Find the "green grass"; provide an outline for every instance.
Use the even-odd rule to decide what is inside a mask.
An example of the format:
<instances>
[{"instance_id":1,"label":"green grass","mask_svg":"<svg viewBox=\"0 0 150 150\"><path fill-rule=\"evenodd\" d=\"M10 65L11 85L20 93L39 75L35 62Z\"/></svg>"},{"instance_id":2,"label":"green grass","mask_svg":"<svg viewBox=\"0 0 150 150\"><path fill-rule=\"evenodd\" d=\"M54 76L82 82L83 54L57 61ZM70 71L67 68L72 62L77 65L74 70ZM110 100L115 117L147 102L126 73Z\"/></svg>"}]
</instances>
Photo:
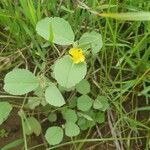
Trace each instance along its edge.
<instances>
[{"instance_id":1,"label":"green grass","mask_svg":"<svg viewBox=\"0 0 150 150\"><path fill-rule=\"evenodd\" d=\"M21 108L23 104L19 101L12 101L18 97L14 96L10 96L5 93L2 87L5 74L16 67L26 68L36 73L43 73L48 77L50 77L50 65L69 48L56 47L45 47L44 46L46 42L36 33L35 29L37 21L38 21L46 16L57 16L62 17L70 23L75 33L77 39L79 39L84 32L94 30L101 33L104 45L97 57L92 59L88 60L88 72L87 77L90 82L91 80L91 94L95 99L98 93L99 94L107 96L110 104L110 108L106 114L106 121L102 124L95 127L75 138L64 140L63 144L48 148L51 149L58 148L63 149L63 146L69 145L68 149L80 150L85 149L97 149L104 144L105 149L110 148L121 150L141 149L148 150L150 143L150 118L149 98L150 68L150 63L149 59L150 55L150 21L140 21L116 20L112 18L102 17L95 14L94 12L103 13L113 13L137 11L150 11L150 2L143 0L128 0L121 2L117 0L108 0L104 1L94 0L86 0L82 2L67 0L62 1L60 0L44 0L43 2L40 0L17 0L13 2L9 0L1 0L0 3L0 84L0 100L8 100L14 107ZM45 149L49 147L43 137L44 131L41 136L42 142L32 147L28 147L28 149L42 148ZM28 142L28 138L24 134L25 141ZM56 48L60 50L60 55L56 50ZM40 111L34 111L40 115ZM22 101L24 98L22 95L21 97ZM28 145L25 142L25 147Z\"/></svg>"}]
</instances>

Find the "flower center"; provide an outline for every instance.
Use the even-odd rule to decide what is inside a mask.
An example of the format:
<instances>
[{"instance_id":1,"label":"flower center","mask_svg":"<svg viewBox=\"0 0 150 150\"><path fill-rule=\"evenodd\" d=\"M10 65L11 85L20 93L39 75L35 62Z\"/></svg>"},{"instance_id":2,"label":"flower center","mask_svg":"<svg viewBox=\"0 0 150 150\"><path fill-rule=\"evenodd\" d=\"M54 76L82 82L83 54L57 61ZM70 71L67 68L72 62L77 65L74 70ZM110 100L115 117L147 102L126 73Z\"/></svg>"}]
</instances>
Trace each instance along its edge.
<instances>
[{"instance_id":1,"label":"flower center","mask_svg":"<svg viewBox=\"0 0 150 150\"><path fill-rule=\"evenodd\" d=\"M85 57L81 48L71 48L69 51L69 53L71 57L72 60L75 64L80 63L85 61Z\"/></svg>"}]
</instances>

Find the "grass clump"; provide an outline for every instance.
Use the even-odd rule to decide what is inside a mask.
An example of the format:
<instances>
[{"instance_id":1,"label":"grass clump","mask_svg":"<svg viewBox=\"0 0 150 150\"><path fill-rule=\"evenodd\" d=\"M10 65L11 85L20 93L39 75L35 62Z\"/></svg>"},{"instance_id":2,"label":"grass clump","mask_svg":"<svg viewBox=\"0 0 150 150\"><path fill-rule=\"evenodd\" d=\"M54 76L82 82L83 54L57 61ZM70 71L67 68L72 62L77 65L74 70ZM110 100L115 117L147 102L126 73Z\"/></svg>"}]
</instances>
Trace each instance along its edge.
<instances>
[{"instance_id":1,"label":"grass clump","mask_svg":"<svg viewBox=\"0 0 150 150\"><path fill-rule=\"evenodd\" d=\"M119 150L128 149L148 149L150 145L149 136L149 114L150 108L149 106L150 88L149 84L150 80L150 50L149 46L150 34L150 2L140 0L135 2L129 0L121 2L114 0L101 1L95 0L76 1L46 0L42 1L24 0L8 1L10 0L1 0L0 5L0 42L1 46L0 55L0 104L2 108L0 111L0 121L1 119L0 131L5 131L7 136L0 136L0 147L3 149L13 148L17 146L24 149L75 149L115 149ZM15 112L16 121L20 129L16 138L8 138L17 133L7 129L7 127L11 130L14 123L12 115ZM11 125L8 124L10 119Z\"/></svg>"}]
</instances>

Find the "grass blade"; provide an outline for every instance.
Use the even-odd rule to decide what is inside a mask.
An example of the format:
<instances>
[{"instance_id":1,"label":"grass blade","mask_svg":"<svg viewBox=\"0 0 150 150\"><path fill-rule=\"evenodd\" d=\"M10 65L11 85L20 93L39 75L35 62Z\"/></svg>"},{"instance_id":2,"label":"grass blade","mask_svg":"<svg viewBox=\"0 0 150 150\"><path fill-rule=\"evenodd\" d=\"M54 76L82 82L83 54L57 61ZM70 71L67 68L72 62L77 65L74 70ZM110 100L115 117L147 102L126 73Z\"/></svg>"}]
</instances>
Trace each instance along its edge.
<instances>
[{"instance_id":1,"label":"grass blade","mask_svg":"<svg viewBox=\"0 0 150 150\"><path fill-rule=\"evenodd\" d=\"M107 17L116 19L121 20L136 21L149 21L150 19L150 12L129 12L125 13L103 13L97 14L102 17Z\"/></svg>"},{"instance_id":2,"label":"grass blade","mask_svg":"<svg viewBox=\"0 0 150 150\"><path fill-rule=\"evenodd\" d=\"M8 150L18 146L22 144L23 144L23 139L18 139L8 144L1 149L3 150Z\"/></svg>"}]
</instances>

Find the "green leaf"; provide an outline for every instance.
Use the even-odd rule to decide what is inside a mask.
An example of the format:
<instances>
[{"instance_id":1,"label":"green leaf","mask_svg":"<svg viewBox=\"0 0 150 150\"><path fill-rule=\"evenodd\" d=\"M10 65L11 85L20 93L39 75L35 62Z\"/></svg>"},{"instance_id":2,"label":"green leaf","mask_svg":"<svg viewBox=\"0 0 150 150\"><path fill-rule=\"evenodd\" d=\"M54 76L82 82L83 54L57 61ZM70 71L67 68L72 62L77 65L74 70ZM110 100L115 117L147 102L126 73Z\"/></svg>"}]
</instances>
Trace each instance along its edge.
<instances>
[{"instance_id":1,"label":"green leaf","mask_svg":"<svg viewBox=\"0 0 150 150\"><path fill-rule=\"evenodd\" d=\"M47 141L50 145L55 145L60 143L63 139L63 129L57 126L53 126L53 127L48 128L46 132L45 137Z\"/></svg>"},{"instance_id":2,"label":"green leaf","mask_svg":"<svg viewBox=\"0 0 150 150\"><path fill-rule=\"evenodd\" d=\"M78 124L81 130L85 130L89 128L90 128L95 125L95 122L94 121L90 121L82 117L80 119L79 117Z\"/></svg>"},{"instance_id":3,"label":"green leaf","mask_svg":"<svg viewBox=\"0 0 150 150\"><path fill-rule=\"evenodd\" d=\"M7 119L12 109L12 106L7 102L0 102L0 125Z\"/></svg>"},{"instance_id":4,"label":"green leaf","mask_svg":"<svg viewBox=\"0 0 150 150\"><path fill-rule=\"evenodd\" d=\"M57 116L56 113L50 113L48 117L48 120L51 122L55 122L57 120Z\"/></svg>"},{"instance_id":5,"label":"green leaf","mask_svg":"<svg viewBox=\"0 0 150 150\"><path fill-rule=\"evenodd\" d=\"M77 123L81 130L84 130L88 128L86 123L86 119L82 117L79 118Z\"/></svg>"},{"instance_id":6,"label":"green leaf","mask_svg":"<svg viewBox=\"0 0 150 150\"><path fill-rule=\"evenodd\" d=\"M142 111L150 111L150 106L146 106L144 107L140 107L135 109L130 112L131 114L131 112Z\"/></svg>"},{"instance_id":7,"label":"green leaf","mask_svg":"<svg viewBox=\"0 0 150 150\"><path fill-rule=\"evenodd\" d=\"M83 80L79 82L76 86L76 89L79 93L84 94L88 94L90 91L90 85L88 81L84 79Z\"/></svg>"},{"instance_id":8,"label":"green leaf","mask_svg":"<svg viewBox=\"0 0 150 150\"><path fill-rule=\"evenodd\" d=\"M23 69L16 69L8 73L7 74L4 79L4 90L9 93L15 95L22 95L32 91L36 89L39 85L39 83L38 78L33 75L30 71Z\"/></svg>"},{"instance_id":9,"label":"green leaf","mask_svg":"<svg viewBox=\"0 0 150 150\"><path fill-rule=\"evenodd\" d=\"M88 111L84 113L88 115L92 118L96 117L95 116L95 113L93 109L88 110L90 111Z\"/></svg>"},{"instance_id":10,"label":"green leaf","mask_svg":"<svg viewBox=\"0 0 150 150\"><path fill-rule=\"evenodd\" d=\"M108 97L102 96L98 96L94 102L93 104L93 108L96 109L103 111L107 111L105 110L108 109L109 105L107 98Z\"/></svg>"},{"instance_id":11,"label":"green leaf","mask_svg":"<svg viewBox=\"0 0 150 150\"><path fill-rule=\"evenodd\" d=\"M78 97L74 96L68 101L69 105L70 108L75 108L77 105L77 98Z\"/></svg>"},{"instance_id":12,"label":"green leaf","mask_svg":"<svg viewBox=\"0 0 150 150\"><path fill-rule=\"evenodd\" d=\"M102 109L103 108L103 104L102 104L100 99L98 98L94 101L93 106L93 108L98 109Z\"/></svg>"},{"instance_id":13,"label":"green leaf","mask_svg":"<svg viewBox=\"0 0 150 150\"><path fill-rule=\"evenodd\" d=\"M86 119L90 121L93 121L92 117L86 114L84 114L80 112L78 112L79 117L84 117Z\"/></svg>"},{"instance_id":14,"label":"green leaf","mask_svg":"<svg viewBox=\"0 0 150 150\"><path fill-rule=\"evenodd\" d=\"M93 102L91 98L90 97L86 95L84 95L80 96L77 100L77 105L78 109L84 111L88 111L91 107Z\"/></svg>"},{"instance_id":15,"label":"green leaf","mask_svg":"<svg viewBox=\"0 0 150 150\"><path fill-rule=\"evenodd\" d=\"M124 117L124 120L128 122L129 123L131 128L135 130L136 129L140 127L144 127L146 129L150 130L150 127L144 124L137 120L132 119L128 117Z\"/></svg>"},{"instance_id":16,"label":"green leaf","mask_svg":"<svg viewBox=\"0 0 150 150\"><path fill-rule=\"evenodd\" d=\"M63 57L57 61L56 62L54 68L54 74L55 78L60 85L67 88L70 88L74 86L82 80L85 76L87 71L86 64L87 63L84 63L74 64L69 56L68 55ZM65 69L62 69L63 68Z\"/></svg>"},{"instance_id":17,"label":"green leaf","mask_svg":"<svg viewBox=\"0 0 150 150\"><path fill-rule=\"evenodd\" d=\"M44 96L43 88L40 86L34 90L34 95L35 95L39 98L43 98ZM42 80L42 82L43 82L43 81ZM44 88L45 90L45 87Z\"/></svg>"},{"instance_id":18,"label":"green leaf","mask_svg":"<svg viewBox=\"0 0 150 150\"><path fill-rule=\"evenodd\" d=\"M59 107L65 104L65 101L62 95L56 86L52 83L50 83L48 88L46 89L45 94L46 101L51 105L58 107Z\"/></svg>"},{"instance_id":19,"label":"green leaf","mask_svg":"<svg viewBox=\"0 0 150 150\"><path fill-rule=\"evenodd\" d=\"M41 132L41 126L39 122L36 118L32 117L28 117L28 119L27 117L24 123L25 127L25 131L27 135L29 135L33 133L37 135L35 136L39 136Z\"/></svg>"},{"instance_id":20,"label":"green leaf","mask_svg":"<svg viewBox=\"0 0 150 150\"><path fill-rule=\"evenodd\" d=\"M79 127L74 123L70 122L67 122L65 125L65 132L66 136L71 137L79 135L80 131Z\"/></svg>"},{"instance_id":21,"label":"green leaf","mask_svg":"<svg viewBox=\"0 0 150 150\"><path fill-rule=\"evenodd\" d=\"M73 91L75 88L76 87L66 88L60 85L58 85L58 87L61 93L70 92L68 91Z\"/></svg>"},{"instance_id":22,"label":"green leaf","mask_svg":"<svg viewBox=\"0 0 150 150\"><path fill-rule=\"evenodd\" d=\"M141 12L137 11L139 12L134 12L120 13L103 13L99 14L99 16L106 17L108 17L120 20L136 21L149 21L150 19L150 12L139 11Z\"/></svg>"},{"instance_id":23,"label":"green leaf","mask_svg":"<svg viewBox=\"0 0 150 150\"><path fill-rule=\"evenodd\" d=\"M67 108L63 110L62 113L63 117L67 122L71 122L75 123L77 120L77 115L75 111L71 109L67 109Z\"/></svg>"},{"instance_id":24,"label":"green leaf","mask_svg":"<svg viewBox=\"0 0 150 150\"><path fill-rule=\"evenodd\" d=\"M21 138L13 141L12 141L8 144L1 148L1 150L8 150L13 149L24 143L24 140Z\"/></svg>"},{"instance_id":25,"label":"green leaf","mask_svg":"<svg viewBox=\"0 0 150 150\"><path fill-rule=\"evenodd\" d=\"M96 112L95 115L95 119L94 119L98 124L99 122L99 124L104 122L105 120L105 116L103 112Z\"/></svg>"},{"instance_id":26,"label":"green leaf","mask_svg":"<svg viewBox=\"0 0 150 150\"><path fill-rule=\"evenodd\" d=\"M57 17L51 18L53 17L49 18L47 17L43 19L38 22L36 28L37 33L45 39L49 41L51 38L51 43L53 39L53 43L61 45L69 45L73 43L74 41L74 34L70 25L67 21L62 18Z\"/></svg>"},{"instance_id":27,"label":"green leaf","mask_svg":"<svg viewBox=\"0 0 150 150\"><path fill-rule=\"evenodd\" d=\"M139 92L138 96L144 95L145 96L150 97L150 86L146 86L148 87L144 87L144 89L140 92Z\"/></svg>"},{"instance_id":28,"label":"green leaf","mask_svg":"<svg viewBox=\"0 0 150 150\"><path fill-rule=\"evenodd\" d=\"M86 51L87 49L91 48L93 54L95 54L99 52L103 45L101 34L98 33L94 31L90 32L90 33L88 32L83 34L79 40L79 47Z\"/></svg>"},{"instance_id":29,"label":"green leaf","mask_svg":"<svg viewBox=\"0 0 150 150\"><path fill-rule=\"evenodd\" d=\"M50 33L49 37L49 41L52 46L53 44L53 32L52 23L50 21L49 28L49 33Z\"/></svg>"},{"instance_id":30,"label":"green leaf","mask_svg":"<svg viewBox=\"0 0 150 150\"><path fill-rule=\"evenodd\" d=\"M30 97L28 101L27 106L28 107L33 110L34 109L38 106L41 104L39 103L41 103L39 98L37 97Z\"/></svg>"}]
</instances>

